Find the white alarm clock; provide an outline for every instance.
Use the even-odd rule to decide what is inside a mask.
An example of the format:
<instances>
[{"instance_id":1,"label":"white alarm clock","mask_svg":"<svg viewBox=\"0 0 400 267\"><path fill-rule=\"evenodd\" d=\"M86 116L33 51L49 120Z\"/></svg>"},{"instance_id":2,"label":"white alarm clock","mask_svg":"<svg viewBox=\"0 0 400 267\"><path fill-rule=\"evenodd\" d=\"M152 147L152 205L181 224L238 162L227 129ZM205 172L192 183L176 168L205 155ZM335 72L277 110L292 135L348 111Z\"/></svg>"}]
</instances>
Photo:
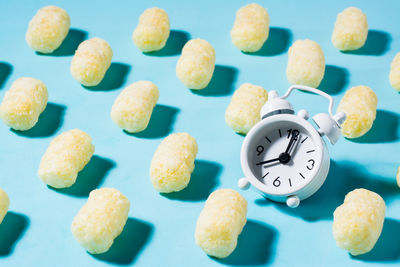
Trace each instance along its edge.
<instances>
[{"instance_id":1,"label":"white alarm clock","mask_svg":"<svg viewBox=\"0 0 400 267\"><path fill-rule=\"evenodd\" d=\"M317 89L299 85L295 85L290 87L284 96L279 97L276 91L270 91L268 100L261 110L261 120L249 132L244 140L241 151L241 164L245 177L239 180L238 185L241 189L247 189L251 185L260 191L264 197L274 201L286 203L290 207L297 207L301 200L308 198L320 188L326 179L330 165L330 155L323 139L324 135L334 145L341 136L340 125L344 122L346 115L342 112L332 115L333 103L333 97ZM329 113L320 113L312 117L318 129L314 128L308 120L308 111L300 110L296 115L291 104L286 99L295 88L321 95L329 100Z\"/></svg>"}]
</instances>

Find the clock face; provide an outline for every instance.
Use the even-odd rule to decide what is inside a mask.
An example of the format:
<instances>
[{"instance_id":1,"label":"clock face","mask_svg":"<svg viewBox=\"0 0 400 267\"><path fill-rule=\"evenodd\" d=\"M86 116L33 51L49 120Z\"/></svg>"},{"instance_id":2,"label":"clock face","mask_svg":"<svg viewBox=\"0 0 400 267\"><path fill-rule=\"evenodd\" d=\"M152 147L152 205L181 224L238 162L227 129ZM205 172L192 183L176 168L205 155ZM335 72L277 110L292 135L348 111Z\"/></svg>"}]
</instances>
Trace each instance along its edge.
<instances>
[{"instance_id":1,"label":"clock face","mask_svg":"<svg viewBox=\"0 0 400 267\"><path fill-rule=\"evenodd\" d=\"M321 157L321 148L315 140L315 136L306 130L306 128L296 123L287 122L283 123L278 123L274 125L267 125L257 130L257 133L253 135L253 139L249 144L248 150L249 156L249 166L252 173L268 192L272 192L276 194L289 194L298 190L308 184L314 176L320 165Z\"/></svg>"}]
</instances>

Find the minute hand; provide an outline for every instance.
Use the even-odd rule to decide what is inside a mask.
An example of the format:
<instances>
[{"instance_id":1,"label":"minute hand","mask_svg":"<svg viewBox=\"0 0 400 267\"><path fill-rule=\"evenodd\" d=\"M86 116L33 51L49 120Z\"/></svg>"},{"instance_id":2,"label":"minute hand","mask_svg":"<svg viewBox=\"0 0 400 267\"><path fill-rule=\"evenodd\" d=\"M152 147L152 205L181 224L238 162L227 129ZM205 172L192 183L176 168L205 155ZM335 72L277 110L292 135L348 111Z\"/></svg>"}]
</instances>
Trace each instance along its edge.
<instances>
[{"instance_id":1,"label":"minute hand","mask_svg":"<svg viewBox=\"0 0 400 267\"><path fill-rule=\"evenodd\" d=\"M290 152L291 147L295 140L297 140L298 134L299 136L299 131L297 130L293 130L292 132L292 136L287 147L285 152L283 153L288 154L289 150Z\"/></svg>"},{"instance_id":2,"label":"minute hand","mask_svg":"<svg viewBox=\"0 0 400 267\"><path fill-rule=\"evenodd\" d=\"M278 161L279 161L279 158L274 158L276 159L273 159L265 161L260 162L255 165L261 165L273 162Z\"/></svg>"}]
</instances>

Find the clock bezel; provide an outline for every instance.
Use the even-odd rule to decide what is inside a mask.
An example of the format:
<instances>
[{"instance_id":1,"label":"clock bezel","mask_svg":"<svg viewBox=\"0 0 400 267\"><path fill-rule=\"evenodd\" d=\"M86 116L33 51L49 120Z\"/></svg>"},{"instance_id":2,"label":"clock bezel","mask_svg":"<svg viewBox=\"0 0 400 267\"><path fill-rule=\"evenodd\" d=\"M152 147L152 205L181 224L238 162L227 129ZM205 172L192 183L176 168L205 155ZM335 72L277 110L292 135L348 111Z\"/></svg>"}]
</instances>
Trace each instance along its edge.
<instances>
[{"instance_id":1,"label":"clock bezel","mask_svg":"<svg viewBox=\"0 0 400 267\"><path fill-rule=\"evenodd\" d=\"M319 179L321 167L322 167L324 159L325 147L324 141L316 129L306 120L298 116L290 114L277 114L266 118L257 123L248 133L243 142L241 152L241 161L242 169L250 184L263 193L275 199L292 195L304 195L299 192L306 190L308 186L312 189L315 179ZM315 146L316 153L315 154L315 164L313 170L309 175L309 178L304 182L290 190L277 190L266 185L259 180L253 172L250 164L252 164L252 157L249 150L253 145L254 142L258 142L260 140L259 135L265 135L265 127L286 127L288 123L298 125L299 128L303 128L311 138Z\"/></svg>"}]
</instances>

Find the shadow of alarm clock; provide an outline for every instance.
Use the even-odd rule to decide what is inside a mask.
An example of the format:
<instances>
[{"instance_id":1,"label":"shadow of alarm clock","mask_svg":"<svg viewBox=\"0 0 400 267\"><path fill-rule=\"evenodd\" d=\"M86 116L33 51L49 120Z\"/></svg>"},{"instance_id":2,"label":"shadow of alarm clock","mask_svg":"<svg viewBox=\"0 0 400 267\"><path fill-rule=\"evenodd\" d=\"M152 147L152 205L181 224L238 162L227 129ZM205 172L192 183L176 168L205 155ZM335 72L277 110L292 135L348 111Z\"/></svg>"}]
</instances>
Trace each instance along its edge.
<instances>
[{"instance_id":1,"label":"shadow of alarm clock","mask_svg":"<svg viewBox=\"0 0 400 267\"><path fill-rule=\"evenodd\" d=\"M243 142L241 150L241 166L245 176L238 181L238 186L242 189L248 189L251 185L260 191L263 196L273 201L285 203L290 207L294 208L298 206L301 200L308 198L320 188L326 179L330 165L330 157L323 135L334 145L341 136L341 125L345 120L346 116L342 111L332 116L332 111L334 102L332 97L321 90L301 85L292 85L283 97L279 97L276 91L269 91L268 100L261 110L261 120L249 132ZM308 120L308 112L302 108L295 116L292 105L286 99L294 89L311 92L327 98L329 102L329 113L319 113L312 118L319 129L314 128Z\"/></svg>"}]
</instances>

